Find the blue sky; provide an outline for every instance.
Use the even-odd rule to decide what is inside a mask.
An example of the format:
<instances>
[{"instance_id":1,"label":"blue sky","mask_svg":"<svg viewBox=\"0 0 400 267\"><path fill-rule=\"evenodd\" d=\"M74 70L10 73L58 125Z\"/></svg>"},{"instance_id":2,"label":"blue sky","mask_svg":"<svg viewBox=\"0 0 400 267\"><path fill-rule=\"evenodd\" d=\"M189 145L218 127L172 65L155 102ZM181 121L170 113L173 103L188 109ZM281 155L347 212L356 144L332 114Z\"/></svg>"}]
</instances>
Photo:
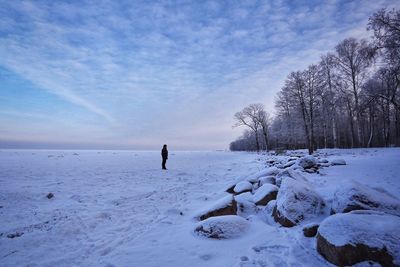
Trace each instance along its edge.
<instances>
[{"instance_id":1,"label":"blue sky","mask_svg":"<svg viewBox=\"0 0 400 267\"><path fill-rule=\"evenodd\" d=\"M303 68L318 61L320 55L333 49L338 42L347 37L363 38L371 35L366 30L368 16L381 7L400 8L398 0L322 1L86 1L20 1L0 0L0 147L159 149L165 142L173 149L225 149L240 133L242 129L232 129L234 113L250 103L261 102L272 113L274 97L289 72Z\"/></svg>"}]
</instances>

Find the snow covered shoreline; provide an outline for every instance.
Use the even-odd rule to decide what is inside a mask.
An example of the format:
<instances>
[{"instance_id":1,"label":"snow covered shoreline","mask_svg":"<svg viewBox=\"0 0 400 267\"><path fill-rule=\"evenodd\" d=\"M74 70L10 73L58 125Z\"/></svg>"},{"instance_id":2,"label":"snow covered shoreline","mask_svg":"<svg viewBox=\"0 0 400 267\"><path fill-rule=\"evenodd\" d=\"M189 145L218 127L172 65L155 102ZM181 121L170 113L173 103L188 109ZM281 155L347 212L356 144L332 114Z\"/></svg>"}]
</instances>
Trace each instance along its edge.
<instances>
[{"instance_id":1,"label":"snow covered shoreline","mask_svg":"<svg viewBox=\"0 0 400 267\"><path fill-rule=\"evenodd\" d=\"M211 240L193 235L195 224L194 215L205 206L209 205L227 194L224 189L238 179L265 169L265 156L252 153L210 152L173 152L167 164L168 172L161 172L159 152L111 151L34 151L0 150L0 252L0 266L13 266L17 265L64 266L78 265L92 266L259 266L262 262L278 265L298 263L302 266L328 264L315 250L313 241L303 237L301 226L290 230L276 226L276 222L254 218L247 233L241 237L230 240ZM349 165L322 169L320 173L304 174L326 201L332 201L337 185L352 179L364 184L382 187L393 195L400 196L400 148L385 149L323 150L319 151L328 159L343 158ZM8 238L11 233L23 233L20 237ZM54 199L45 198L50 191L54 194Z\"/></svg>"}]
</instances>

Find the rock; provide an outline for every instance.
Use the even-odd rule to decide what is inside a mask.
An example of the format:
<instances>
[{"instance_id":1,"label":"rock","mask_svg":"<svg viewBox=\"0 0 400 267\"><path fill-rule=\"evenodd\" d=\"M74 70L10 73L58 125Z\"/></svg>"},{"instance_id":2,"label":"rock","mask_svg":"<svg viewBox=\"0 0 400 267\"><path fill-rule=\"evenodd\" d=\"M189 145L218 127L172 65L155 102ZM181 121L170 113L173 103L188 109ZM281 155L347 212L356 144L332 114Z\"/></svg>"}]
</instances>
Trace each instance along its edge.
<instances>
[{"instance_id":1,"label":"rock","mask_svg":"<svg viewBox=\"0 0 400 267\"><path fill-rule=\"evenodd\" d=\"M329 167L332 165L329 163L318 163L318 166L321 167Z\"/></svg>"},{"instance_id":2,"label":"rock","mask_svg":"<svg viewBox=\"0 0 400 267\"><path fill-rule=\"evenodd\" d=\"M260 187L259 182L255 182L257 183L252 183L252 190L250 191L254 192L255 191Z\"/></svg>"},{"instance_id":3,"label":"rock","mask_svg":"<svg viewBox=\"0 0 400 267\"><path fill-rule=\"evenodd\" d=\"M255 213L256 211L256 206L253 201L253 196L250 192L246 192L235 196L234 199L236 201L237 205L237 215L244 217L247 217Z\"/></svg>"},{"instance_id":4,"label":"rock","mask_svg":"<svg viewBox=\"0 0 400 267\"><path fill-rule=\"evenodd\" d=\"M374 211L354 211L344 214L337 214L329 217L322 222L318 230L317 239L317 250L325 259L334 264L340 266L347 266L366 261L372 261L380 263L383 266L399 266L400 260L400 231L398 230L400 223L400 217Z\"/></svg>"},{"instance_id":5,"label":"rock","mask_svg":"<svg viewBox=\"0 0 400 267\"><path fill-rule=\"evenodd\" d=\"M267 183L270 184L274 184L275 186L275 177L273 176L267 176L265 177L260 177L259 180L259 186L261 186Z\"/></svg>"},{"instance_id":6,"label":"rock","mask_svg":"<svg viewBox=\"0 0 400 267\"><path fill-rule=\"evenodd\" d=\"M297 162L293 161L289 161L283 165L283 168L287 168L292 166Z\"/></svg>"},{"instance_id":7,"label":"rock","mask_svg":"<svg viewBox=\"0 0 400 267\"><path fill-rule=\"evenodd\" d=\"M243 192L247 192L252 190L253 186L250 182L246 181L242 181L242 182L237 183L233 190L234 192L238 194Z\"/></svg>"},{"instance_id":8,"label":"rock","mask_svg":"<svg viewBox=\"0 0 400 267\"><path fill-rule=\"evenodd\" d=\"M277 186L270 184L264 184L256 191L253 197L253 202L257 205L265 205L270 201L276 199L279 188Z\"/></svg>"},{"instance_id":9,"label":"rock","mask_svg":"<svg viewBox=\"0 0 400 267\"><path fill-rule=\"evenodd\" d=\"M305 169L307 169L317 165L317 162L314 156L308 155L310 156L306 156L299 159L298 164L300 166L304 168Z\"/></svg>"},{"instance_id":10,"label":"rock","mask_svg":"<svg viewBox=\"0 0 400 267\"><path fill-rule=\"evenodd\" d=\"M331 213L344 213L349 212L353 210L375 210L384 212L395 215L400 216L400 200L393 196L389 193L383 189L375 189L357 182L352 181L348 183L339 187L334 194Z\"/></svg>"},{"instance_id":11,"label":"rock","mask_svg":"<svg viewBox=\"0 0 400 267\"><path fill-rule=\"evenodd\" d=\"M251 175L246 178L247 181L252 182L258 182L258 180L260 177L269 176L275 175L279 173L280 170L276 167L269 167L257 173Z\"/></svg>"},{"instance_id":12,"label":"rock","mask_svg":"<svg viewBox=\"0 0 400 267\"><path fill-rule=\"evenodd\" d=\"M272 200L268 202L264 209L264 212L268 214L270 216L272 215L274 210L276 207L276 200Z\"/></svg>"},{"instance_id":13,"label":"rock","mask_svg":"<svg viewBox=\"0 0 400 267\"><path fill-rule=\"evenodd\" d=\"M320 159L319 158L318 163L324 163L325 164L329 162L327 159Z\"/></svg>"},{"instance_id":14,"label":"rock","mask_svg":"<svg viewBox=\"0 0 400 267\"><path fill-rule=\"evenodd\" d=\"M276 176L276 177L275 181L277 186L280 187L282 181L288 178L300 181L307 182L308 182L306 178L297 171L292 169L286 169L282 171Z\"/></svg>"},{"instance_id":15,"label":"rock","mask_svg":"<svg viewBox=\"0 0 400 267\"><path fill-rule=\"evenodd\" d=\"M249 261L249 258L246 256L241 256L240 259L242 261Z\"/></svg>"},{"instance_id":16,"label":"rock","mask_svg":"<svg viewBox=\"0 0 400 267\"><path fill-rule=\"evenodd\" d=\"M236 193L234 191L234 187L237 185L235 184L234 184L230 186L224 191L231 194L232 194Z\"/></svg>"},{"instance_id":17,"label":"rock","mask_svg":"<svg viewBox=\"0 0 400 267\"><path fill-rule=\"evenodd\" d=\"M331 164L332 166L339 165L346 165L346 163L344 159L333 159L332 161L331 159Z\"/></svg>"},{"instance_id":18,"label":"rock","mask_svg":"<svg viewBox=\"0 0 400 267\"><path fill-rule=\"evenodd\" d=\"M305 237L312 237L316 236L318 228L319 228L319 224L313 223L311 224L309 224L303 227L303 233Z\"/></svg>"},{"instance_id":19,"label":"rock","mask_svg":"<svg viewBox=\"0 0 400 267\"><path fill-rule=\"evenodd\" d=\"M309 168L311 169L305 169L304 171L311 174L314 173L316 173L316 170L313 168Z\"/></svg>"},{"instance_id":20,"label":"rock","mask_svg":"<svg viewBox=\"0 0 400 267\"><path fill-rule=\"evenodd\" d=\"M54 194L53 193L49 193L45 196L49 199L50 199L54 197Z\"/></svg>"},{"instance_id":21,"label":"rock","mask_svg":"<svg viewBox=\"0 0 400 267\"><path fill-rule=\"evenodd\" d=\"M197 216L200 220L204 220L210 217L220 216L227 215L236 215L237 213L237 204L232 195L229 195L225 197L216 202L216 203L207 209L201 212L199 216Z\"/></svg>"},{"instance_id":22,"label":"rock","mask_svg":"<svg viewBox=\"0 0 400 267\"><path fill-rule=\"evenodd\" d=\"M220 239L229 239L239 237L245 233L249 229L250 223L242 217L234 215L228 215L226 216L222 216L209 218L203 221L198 223L194 231L198 234L205 237L209 238Z\"/></svg>"},{"instance_id":23,"label":"rock","mask_svg":"<svg viewBox=\"0 0 400 267\"><path fill-rule=\"evenodd\" d=\"M304 220L312 218L322 213L325 205L324 201L320 195L315 191L309 183L292 179L284 179L279 190L277 197L277 205L274 210L273 214L275 221L286 227L291 227Z\"/></svg>"},{"instance_id":24,"label":"rock","mask_svg":"<svg viewBox=\"0 0 400 267\"><path fill-rule=\"evenodd\" d=\"M24 233L22 232L16 232L14 233L9 234L8 233L7 238L11 238L11 239L22 236Z\"/></svg>"}]
</instances>

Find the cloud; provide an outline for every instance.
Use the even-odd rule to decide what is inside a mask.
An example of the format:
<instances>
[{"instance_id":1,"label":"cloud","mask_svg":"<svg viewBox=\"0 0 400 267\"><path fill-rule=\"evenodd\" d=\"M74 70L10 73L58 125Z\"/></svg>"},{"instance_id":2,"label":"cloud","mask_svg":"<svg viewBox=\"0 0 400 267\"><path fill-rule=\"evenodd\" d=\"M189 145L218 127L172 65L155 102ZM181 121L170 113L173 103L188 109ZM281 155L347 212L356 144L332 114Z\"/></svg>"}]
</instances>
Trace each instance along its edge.
<instances>
[{"instance_id":1,"label":"cloud","mask_svg":"<svg viewBox=\"0 0 400 267\"><path fill-rule=\"evenodd\" d=\"M230 126L234 112L252 102L263 102L272 113L273 99L288 73L318 61L321 54L333 49L337 42L348 36L364 37L369 35L365 32L367 17L379 7L394 6L396 2L387 0L371 1L338 1L333 0L323 2L254 1L234 2L208 1L191 1L180 4L160 1L82 1L78 2L48 1L7 1L0 6L0 65L8 69L43 89L99 117L80 127L80 117L76 119L77 128L102 126L98 139L120 142L146 137L145 143L155 142L165 136L193 145L193 139L200 139L205 143L226 147L238 130L232 131ZM81 139L86 141L88 137L77 129L65 129L82 134ZM72 107L70 112L79 112Z\"/></svg>"}]
</instances>

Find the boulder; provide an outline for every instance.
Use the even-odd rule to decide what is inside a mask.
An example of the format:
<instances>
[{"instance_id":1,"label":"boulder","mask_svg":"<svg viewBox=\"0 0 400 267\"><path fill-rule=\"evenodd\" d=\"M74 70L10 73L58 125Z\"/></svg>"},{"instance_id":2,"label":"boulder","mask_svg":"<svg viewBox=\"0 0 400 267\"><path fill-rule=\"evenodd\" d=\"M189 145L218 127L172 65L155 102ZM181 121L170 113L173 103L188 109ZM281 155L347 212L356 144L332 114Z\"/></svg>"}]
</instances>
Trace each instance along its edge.
<instances>
[{"instance_id":1,"label":"boulder","mask_svg":"<svg viewBox=\"0 0 400 267\"><path fill-rule=\"evenodd\" d=\"M207 209L203 211L197 216L200 220L204 220L210 217L220 216L225 215L236 215L237 213L237 204L232 195L228 195L215 203Z\"/></svg>"},{"instance_id":2,"label":"boulder","mask_svg":"<svg viewBox=\"0 0 400 267\"><path fill-rule=\"evenodd\" d=\"M279 188L277 186L270 184L264 184L257 190L253 196L253 202L257 205L261 205L265 206L269 201L276 199Z\"/></svg>"},{"instance_id":3,"label":"boulder","mask_svg":"<svg viewBox=\"0 0 400 267\"><path fill-rule=\"evenodd\" d=\"M298 164L300 166L304 168L305 169L311 168L317 165L317 161L315 157L310 155L308 156L306 156L299 159Z\"/></svg>"},{"instance_id":4,"label":"boulder","mask_svg":"<svg viewBox=\"0 0 400 267\"><path fill-rule=\"evenodd\" d=\"M344 159L333 159L332 161L331 159L331 164L332 166L339 165L346 165L346 163Z\"/></svg>"},{"instance_id":5,"label":"boulder","mask_svg":"<svg viewBox=\"0 0 400 267\"><path fill-rule=\"evenodd\" d=\"M227 239L240 237L242 235L249 229L250 223L245 219L239 216L233 215L228 215L226 216L222 216L209 218L203 221L199 222L195 228L195 233L208 238L221 239Z\"/></svg>"},{"instance_id":6,"label":"boulder","mask_svg":"<svg viewBox=\"0 0 400 267\"><path fill-rule=\"evenodd\" d=\"M300 222L314 217L322 213L325 205L324 201L321 196L317 193L309 183L292 179L284 179L279 190L277 197L277 204L273 212L273 214L275 221L286 227L292 227Z\"/></svg>"},{"instance_id":7,"label":"boulder","mask_svg":"<svg viewBox=\"0 0 400 267\"><path fill-rule=\"evenodd\" d=\"M287 168L292 166L297 162L295 161L290 161L286 162L283 166L283 168Z\"/></svg>"},{"instance_id":8,"label":"boulder","mask_svg":"<svg viewBox=\"0 0 400 267\"><path fill-rule=\"evenodd\" d=\"M232 194L236 193L234 191L234 187L236 186L236 182L235 184L229 186L225 191L226 192Z\"/></svg>"},{"instance_id":9,"label":"boulder","mask_svg":"<svg viewBox=\"0 0 400 267\"><path fill-rule=\"evenodd\" d=\"M282 182L282 181L288 178L300 181L307 182L308 182L306 178L297 171L293 169L286 169L278 173L278 174L275 179L276 184L279 188Z\"/></svg>"},{"instance_id":10,"label":"boulder","mask_svg":"<svg viewBox=\"0 0 400 267\"><path fill-rule=\"evenodd\" d=\"M275 184L275 176L266 176L264 177L260 177L259 180L259 186L261 186L267 183L270 184Z\"/></svg>"},{"instance_id":11,"label":"boulder","mask_svg":"<svg viewBox=\"0 0 400 267\"><path fill-rule=\"evenodd\" d=\"M258 172L258 173L253 174L247 177L246 180L250 182L258 182L258 180L260 177L269 176L275 175L279 173L280 170L276 167L270 167L263 170Z\"/></svg>"},{"instance_id":12,"label":"boulder","mask_svg":"<svg viewBox=\"0 0 400 267\"><path fill-rule=\"evenodd\" d=\"M246 192L235 196L234 199L237 205L237 215L244 217L247 217L255 213L256 211L256 206L253 201L253 196L250 192Z\"/></svg>"},{"instance_id":13,"label":"boulder","mask_svg":"<svg viewBox=\"0 0 400 267\"><path fill-rule=\"evenodd\" d=\"M319 228L319 224L315 223L310 223L312 224L307 224L307 225L303 227L303 233L305 237L312 237L316 236L318 228Z\"/></svg>"},{"instance_id":14,"label":"boulder","mask_svg":"<svg viewBox=\"0 0 400 267\"><path fill-rule=\"evenodd\" d=\"M253 187L252 183L251 183L247 181L244 181L237 183L233 190L235 192L233 193L239 194L239 193L251 191Z\"/></svg>"},{"instance_id":15,"label":"boulder","mask_svg":"<svg viewBox=\"0 0 400 267\"><path fill-rule=\"evenodd\" d=\"M317 240L317 251L328 261L336 265L343 266L347 266L366 261L372 261L380 263L383 266L399 266L400 262L400 233L399 229L400 221L400 217L374 211L354 211L344 214L338 214L328 217L323 221L318 229Z\"/></svg>"},{"instance_id":16,"label":"boulder","mask_svg":"<svg viewBox=\"0 0 400 267\"><path fill-rule=\"evenodd\" d=\"M331 213L344 213L349 212L353 210L375 210L384 212L400 216L400 200L393 196L389 193L383 189L377 188L372 188L354 181L352 181L339 187L334 194Z\"/></svg>"},{"instance_id":17,"label":"boulder","mask_svg":"<svg viewBox=\"0 0 400 267\"><path fill-rule=\"evenodd\" d=\"M54 194L50 192L51 193L49 193L45 196L49 199L53 198L54 196Z\"/></svg>"},{"instance_id":18,"label":"boulder","mask_svg":"<svg viewBox=\"0 0 400 267\"><path fill-rule=\"evenodd\" d=\"M318 171L314 168L308 168L310 169L305 169L304 171L311 174L315 173Z\"/></svg>"},{"instance_id":19,"label":"boulder","mask_svg":"<svg viewBox=\"0 0 400 267\"><path fill-rule=\"evenodd\" d=\"M325 164L329 162L327 159L323 158L324 159L320 159L319 158L318 163L322 163Z\"/></svg>"}]
</instances>

